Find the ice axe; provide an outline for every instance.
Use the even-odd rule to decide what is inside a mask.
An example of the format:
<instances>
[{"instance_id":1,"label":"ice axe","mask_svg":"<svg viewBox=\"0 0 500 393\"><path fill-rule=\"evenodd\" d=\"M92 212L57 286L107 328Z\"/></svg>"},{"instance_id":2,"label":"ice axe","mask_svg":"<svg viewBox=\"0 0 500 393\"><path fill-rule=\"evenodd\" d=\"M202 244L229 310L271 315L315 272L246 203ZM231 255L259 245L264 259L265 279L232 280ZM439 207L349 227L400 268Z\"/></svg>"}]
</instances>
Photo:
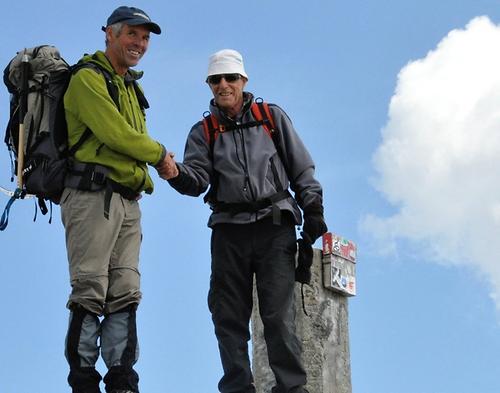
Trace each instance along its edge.
<instances>
[{"instance_id":1,"label":"ice axe","mask_svg":"<svg viewBox=\"0 0 500 393\"><path fill-rule=\"evenodd\" d=\"M11 196L5 208L0 220L0 231L3 231L7 227L10 208L16 199L23 199L26 195L26 191L24 188L23 176L25 139L25 134L24 119L27 111L28 93L28 85L30 58L25 49L21 61L21 86L19 90L20 96L18 113L19 119L18 145L17 154L17 187Z\"/></svg>"},{"instance_id":2,"label":"ice axe","mask_svg":"<svg viewBox=\"0 0 500 393\"><path fill-rule=\"evenodd\" d=\"M23 181L24 154L25 142L25 135L24 118L27 112L28 90L29 63L30 59L25 49L22 59L21 68L21 87L19 109L19 122L18 145L18 155L17 159L18 163L17 168L17 189L23 190L24 186Z\"/></svg>"}]
</instances>

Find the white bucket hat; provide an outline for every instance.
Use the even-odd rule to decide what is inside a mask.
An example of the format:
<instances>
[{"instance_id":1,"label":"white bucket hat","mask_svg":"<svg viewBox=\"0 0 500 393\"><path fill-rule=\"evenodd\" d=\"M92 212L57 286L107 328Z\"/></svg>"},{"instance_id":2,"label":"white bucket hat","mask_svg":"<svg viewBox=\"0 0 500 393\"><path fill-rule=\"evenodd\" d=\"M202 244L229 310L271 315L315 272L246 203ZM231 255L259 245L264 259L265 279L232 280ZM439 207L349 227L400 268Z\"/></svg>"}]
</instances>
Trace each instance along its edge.
<instances>
[{"instance_id":1,"label":"white bucket hat","mask_svg":"<svg viewBox=\"0 0 500 393\"><path fill-rule=\"evenodd\" d=\"M243 76L247 79L249 79L244 69L243 59L240 53L234 50L230 49L223 49L211 55L209 58L208 72L207 77L212 75L237 73Z\"/></svg>"}]
</instances>

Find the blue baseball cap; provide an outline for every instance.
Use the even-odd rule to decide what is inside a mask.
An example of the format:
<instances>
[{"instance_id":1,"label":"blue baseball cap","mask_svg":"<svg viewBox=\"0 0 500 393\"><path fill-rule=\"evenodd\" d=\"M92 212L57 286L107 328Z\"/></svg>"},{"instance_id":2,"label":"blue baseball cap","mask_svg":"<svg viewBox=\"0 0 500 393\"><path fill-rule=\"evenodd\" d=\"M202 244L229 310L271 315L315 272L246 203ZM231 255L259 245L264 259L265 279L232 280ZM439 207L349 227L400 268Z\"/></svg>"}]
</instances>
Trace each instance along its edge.
<instances>
[{"instance_id":1,"label":"blue baseball cap","mask_svg":"<svg viewBox=\"0 0 500 393\"><path fill-rule=\"evenodd\" d=\"M114 10L107 20L106 27L102 26L102 30L105 31L107 26L113 25L113 24L121 22L130 25L146 25L150 31L156 34L161 34L161 29L158 24L154 23L150 18L143 10L133 7L124 6L120 6Z\"/></svg>"}]
</instances>

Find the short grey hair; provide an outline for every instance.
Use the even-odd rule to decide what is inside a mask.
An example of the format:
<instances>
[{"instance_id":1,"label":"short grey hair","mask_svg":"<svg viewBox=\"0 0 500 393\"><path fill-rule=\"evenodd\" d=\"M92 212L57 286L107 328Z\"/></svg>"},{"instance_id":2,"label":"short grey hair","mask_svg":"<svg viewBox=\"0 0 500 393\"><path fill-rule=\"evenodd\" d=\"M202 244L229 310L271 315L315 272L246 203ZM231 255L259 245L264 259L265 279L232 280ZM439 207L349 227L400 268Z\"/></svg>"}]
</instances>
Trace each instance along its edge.
<instances>
[{"instance_id":1,"label":"short grey hair","mask_svg":"<svg viewBox=\"0 0 500 393\"><path fill-rule=\"evenodd\" d=\"M113 24L107 27L110 27L114 36L119 36L123 28L124 23L122 22L118 22L114 24ZM105 42L107 48L108 45L108 40L106 37Z\"/></svg>"}]
</instances>

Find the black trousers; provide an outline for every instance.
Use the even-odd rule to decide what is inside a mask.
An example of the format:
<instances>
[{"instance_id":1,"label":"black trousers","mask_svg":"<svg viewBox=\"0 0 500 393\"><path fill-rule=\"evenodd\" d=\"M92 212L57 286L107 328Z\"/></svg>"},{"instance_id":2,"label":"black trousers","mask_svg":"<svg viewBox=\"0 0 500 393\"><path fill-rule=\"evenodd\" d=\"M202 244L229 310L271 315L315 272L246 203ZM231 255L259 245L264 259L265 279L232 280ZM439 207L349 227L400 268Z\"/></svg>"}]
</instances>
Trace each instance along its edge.
<instances>
[{"instance_id":1,"label":"black trousers","mask_svg":"<svg viewBox=\"0 0 500 393\"><path fill-rule=\"evenodd\" d=\"M256 278L260 313L263 324L270 366L275 376L277 384L273 392L285 393L294 392L301 393L306 381L306 375L300 359L301 347L295 332L294 277L296 245L296 237L293 222L287 222L282 225L273 225L272 219L264 219L253 224L218 224L213 228L211 244L212 270L208 300L219 348L224 374L219 383L219 390L223 393L248 393L255 392L248 353L248 342L250 338L249 323L253 305L252 297L254 273Z\"/></svg>"}]
</instances>

